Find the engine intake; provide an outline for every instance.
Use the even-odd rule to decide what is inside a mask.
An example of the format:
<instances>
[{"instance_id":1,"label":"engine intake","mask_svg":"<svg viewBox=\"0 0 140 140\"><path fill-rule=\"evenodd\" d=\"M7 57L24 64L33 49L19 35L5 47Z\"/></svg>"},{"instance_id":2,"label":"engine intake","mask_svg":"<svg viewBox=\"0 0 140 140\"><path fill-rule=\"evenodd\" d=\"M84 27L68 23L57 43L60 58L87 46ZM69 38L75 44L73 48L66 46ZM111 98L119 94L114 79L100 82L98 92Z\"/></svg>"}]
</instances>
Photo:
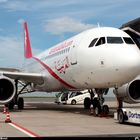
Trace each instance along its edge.
<instances>
[{"instance_id":1,"label":"engine intake","mask_svg":"<svg viewBox=\"0 0 140 140\"><path fill-rule=\"evenodd\" d=\"M132 82L129 87L129 92L131 97L135 100L140 100L140 80L136 80Z\"/></svg>"},{"instance_id":2,"label":"engine intake","mask_svg":"<svg viewBox=\"0 0 140 140\"><path fill-rule=\"evenodd\" d=\"M116 96L123 99L123 101L131 104L132 103L140 103L140 77L138 80L138 78L134 80L129 83L126 84L119 88L118 88L116 92L113 92L117 95Z\"/></svg>"},{"instance_id":3,"label":"engine intake","mask_svg":"<svg viewBox=\"0 0 140 140\"><path fill-rule=\"evenodd\" d=\"M14 98L16 92L15 88L16 90L14 82L12 80L7 77L2 76L1 78L0 76L0 104L5 104L9 102Z\"/></svg>"}]
</instances>

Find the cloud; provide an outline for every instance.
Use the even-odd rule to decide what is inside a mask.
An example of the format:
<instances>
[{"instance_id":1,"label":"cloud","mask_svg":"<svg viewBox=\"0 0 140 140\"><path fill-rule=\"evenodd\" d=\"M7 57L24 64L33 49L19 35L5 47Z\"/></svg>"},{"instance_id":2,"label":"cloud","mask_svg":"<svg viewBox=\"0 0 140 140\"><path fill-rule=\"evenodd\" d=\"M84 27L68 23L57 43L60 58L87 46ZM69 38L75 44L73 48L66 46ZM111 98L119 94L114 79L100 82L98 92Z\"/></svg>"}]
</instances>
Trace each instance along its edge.
<instances>
[{"instance_id":1,"label":"cloud","mask_svg":"<svg viewBox=\"0 0 140 140\"><path fill-rule=\"evenodd\" d=\"M7 2L2 6L6 9L8 9L8 11L30 11L30 4L32 3L28 4L28 2L21 1L17 0L9 1L7 0ZM34 4L33 3L33 5L34 5ZM5 0L5 1L6 1L6 0Z\"/></svg>"},{"instance_id":2,"label":"cloud","mask_svg":"<svg viewBox=\"0 0 140 140\"><path fill-rule=\"evenodd\" d=\"M39 10L48 8L53 7L58 7L70 5L75 3L75 0L70 1L60 0L59 1L57 0L50 1L42 0L41 1L35 0L23 0L25 1L17 0L11 0L13 1L7 0L0 0L0 3L4 3L6 4L2 6L10 11L26 11Z\"/></svg>"},{"instance_id":3,"label":"cloud","mask_svg":"<svg viewBox=\"0 0 140 140\"><path fill-rule=\"evenodd\" d=\"M9 0L0 0L0 3L4 3L8 1Z\"/></svg>"},{"instance_id":4,"label":"cloud","mask_svg":"<svg viewBox=\"0 0 140 140\"><path fill-rule=\"evenodd\" d=\"M82 19L86 21L97 19L100 20L113 20L117 17L118 18L123 17L121 18L130 17L139 16L139 5L139 1L137 0L132 0L134 1L128 0L123 0L125 1L119 0L114 0L116 1L109 0L105 1L97 0L73 0L69 1L63 0L40 0L42 1L34 0L23 0L25 1L19 0L0 0L0 8L5 9L9 12L18 12L16 11L24 12L22 11L27 12L25 17L29 16L31 20L33 18L37 18L38 21L50 18L56 18L64 16L70 17L74 17L76 19ZM127 10L130 9L132 10Z\"/></svg>"},{"instance_id":5,"label":"cloud","mask_svg":"<svg viewBox=\"0 0 140 140\"><path fill-rule=\"evenodd\" d=\"M12 36L8 36L6 37L0 36L0 47L1 45L0 52L0 67L5 67L20 68L24 65L24 49L23 45L24 45L22 40L16 37ZM41 50L37 49L33 49L33 54L37 54L41 52Z\"/></svg>"},{"instance_id":6,"label":"cloud","mask_svg":"<svg viewBox=\"0 0 140 140\"><path fill-rule=\"evenodd\" d=\"M66 17L63 17L59 18L53 19L46 21L46 24L44 26L45 31L55 35L58 35L63 34L68 32L72 33L76 33L81 32L87 29L92 28L97 26L93 24L89 24L83 23L82 22L72 18Z\"/></svg>"},{"instance_id":7,"label":"cloud","mask_svg":"<svg viewBox=\"0 0 140 140\"><path fill-rule=\"evenodd\" d=\"M0 67L19 67L21 66L21 62L23 62L23 49L21 48L21 44L22 44L17 38L13 37L6 37L0 36L0 47L1 45L0 52Z\"/></svg>"},{"instance_id":8,"label":"cloud","mask_svg":"<svg viewBox=\"0 0 140 140\"><path fill-rule=\"evenodd\" d=\"M20 20L19 18L17 22L22 25L25 21L23 18L20 18Z\"/></svg>"}]
</instances>

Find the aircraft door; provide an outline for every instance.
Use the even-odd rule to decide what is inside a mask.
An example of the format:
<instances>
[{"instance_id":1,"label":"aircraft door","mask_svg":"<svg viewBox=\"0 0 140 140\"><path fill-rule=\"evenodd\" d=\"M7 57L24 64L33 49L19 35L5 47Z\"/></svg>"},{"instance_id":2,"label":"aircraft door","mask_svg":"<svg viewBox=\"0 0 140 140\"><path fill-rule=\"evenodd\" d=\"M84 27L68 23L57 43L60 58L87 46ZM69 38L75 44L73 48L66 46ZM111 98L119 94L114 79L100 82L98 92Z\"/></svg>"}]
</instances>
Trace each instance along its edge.
<instances>
[{"instance_id":1,"label":"aircraft door","mask_svg":"<svg viewBox=\"0 0 140 140\"><path fill-rule=\"evenodd\" d=\"M77 64L77 46L73 45L71 48L71 59L70 62L71 60L71 65L73 65Z\"/></svg>"}]
</instances>

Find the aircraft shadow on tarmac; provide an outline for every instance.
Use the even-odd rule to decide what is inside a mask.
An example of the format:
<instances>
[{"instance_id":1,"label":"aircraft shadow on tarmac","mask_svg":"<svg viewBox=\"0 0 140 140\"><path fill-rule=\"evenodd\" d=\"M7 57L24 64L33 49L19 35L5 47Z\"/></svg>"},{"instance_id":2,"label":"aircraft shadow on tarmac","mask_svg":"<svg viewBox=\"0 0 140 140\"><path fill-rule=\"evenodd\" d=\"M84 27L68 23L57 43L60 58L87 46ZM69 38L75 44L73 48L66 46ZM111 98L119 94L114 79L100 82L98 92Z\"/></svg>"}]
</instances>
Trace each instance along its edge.
<instances>
[{"instance_id":1,"label":"aircraft shadow on tarmac","mask_svg":"<svg viewBox=\"0 0 140 140\"><path fill-rule=\"evenodd\" d=\"M92 114L91 116L90 111L90 109L84 109L84 106L82 105L68 105L58 104L51 102L28 102L26 103L25 101L25 106L23 110L18 110L16 105L13 110L10 110L10 112L18 112L16 113L20 112L35 111L39 110L42 111L56 111L60 113L70 113L89 116L93 117L97 117L96 116ZM113 118L114 116L114 112L116 112L117 107L113 107L109 106L109 108L110 110L108 115L106 116L100 116L98 117L103 117L109 119L109 118ZM127 123L122 124L124 125L128 125L129 124L129 125L138 126L139 128L140 124ZM3 111L3 107L1 105L0 109L1 113ZM135 106L135 108L140 108L140 106ZM114 123L118 123L120 122L116 122Z\"/></svg>"},{"instance_id":2,"label":"aircraft shadow on tarmac","mask_svg":"<svg viewBox=\"0 0 140 140\"><path fill-rule=\"evenodd\" d=\"M83 115L92 116L95 116L90 114L90 109L84 109L84 106L82 105L68 105L58 104L60 105L53 103L47 103L49 102L43 103L39 103L41 102L35 103L30 102L32 103L27 102L29 103L25 103L25 105L24 110L18 110L16 106L15 109L11 110L11 112L18 112L32 110L32 111L35 110L33 111L39 110L43 110L56 111L60 113L65 113L63 112L68 113L79 114ZM114 107L109 107L110 109L110 111L107 117L113 117L113 113L115 112L116 108Z\"/></svg>"},{"instance_id":3,"label":"aircraft shadow on tarmac","mask_svg":"<svg viewBox=\"0 0 140 140\"><path fill-rule=\"evenodd\" d=\"M35 111L39 110L43 111L47 110L46 111L48 110L49 111L56 111L60 113L70 113L89 116L90 117L98 117L92 114L91 116L90 111L90 109L84 109L84 106L82 105L68 105L60 104L45 102L41 103L39 102L37 103L25 103L25 107L24 110L19 110L15 108L15 109L11 111L16 112L14 111L18 112L25 111L31 111L29 110ZM117 108L115 107L113 107L109 106L109 108L110 110L108 115L106 116L99 116L100 118L102 117L107 119L115 117L114 116L114 111L115 113ZM139 128L140 124L130 123L125 122L126 123L120 125L127 125L138 126ZM135 108L140 108L139 106L135 106ZM118 121L114 122L118 124L119 123Z\"/></svg>"}]
</instances>

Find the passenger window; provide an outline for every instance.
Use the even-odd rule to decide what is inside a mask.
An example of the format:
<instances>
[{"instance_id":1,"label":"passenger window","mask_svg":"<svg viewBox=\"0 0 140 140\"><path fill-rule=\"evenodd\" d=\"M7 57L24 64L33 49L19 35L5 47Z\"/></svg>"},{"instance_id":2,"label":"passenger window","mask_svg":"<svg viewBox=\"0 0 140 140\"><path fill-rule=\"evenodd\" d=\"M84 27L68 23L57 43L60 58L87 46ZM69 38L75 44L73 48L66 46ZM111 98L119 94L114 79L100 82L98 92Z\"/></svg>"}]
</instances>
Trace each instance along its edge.
<instances>
[{"instance_id":1,"label":"passenger window","mask_svg":"<svg viewBox=\"0 0 140 140\"><path fill-rule=\"evenodd\" d=\"M71 98L75 96L76 96L76 92L72 92L72 93L69 98Z\"/></svg>"},{"instance_id":2,"label":"passenger window","mask_svg":"<svg viewBox=\"0 0 140 140\"><path fill-rule=\"evenodd\" d=\"M77 92L77 95L81 95L82 93L81 92Z\"/></svg>"},{"instance_id":3,"label":"passenger window","mask_svg":"<svg viewBox=\"0 0 140 140\"><path fill-rule=\"evenodd\" d=\"M89 46L89 47L93 47L96 42L98 38L94 38L96 39L93 39Z\"/></svg>"},{"instance_id":4,"label":"passenger window","mask_svg":"<svg viewBox=\"0 0 140 140\"><path fill-rule=\"evenodd\" d=\"M121 37L107 37L107 43L112 44L119 44L123 43L123 41Z\"/></svg>"},{"instance_id":5,"label":"passenger window","mask_svg":"<svg viewBox=\"0 0 140 140\"><path fill-rule=\"evenodd\" d=\"M124 40L126 44L134 44L133 40L131 38L127 37L123 37Z\"/></svg>"},{"instance_id":6,"label":"passenger window","mask_svg":"<svg viewBox=\"0 0 140 140\"><path fill-rule=\"evenodd\" d=\"M104 44L105 44L105 37L101 37L98 41L96 45L94 46L98 46Z\"/></svg>"}]
</instances>

